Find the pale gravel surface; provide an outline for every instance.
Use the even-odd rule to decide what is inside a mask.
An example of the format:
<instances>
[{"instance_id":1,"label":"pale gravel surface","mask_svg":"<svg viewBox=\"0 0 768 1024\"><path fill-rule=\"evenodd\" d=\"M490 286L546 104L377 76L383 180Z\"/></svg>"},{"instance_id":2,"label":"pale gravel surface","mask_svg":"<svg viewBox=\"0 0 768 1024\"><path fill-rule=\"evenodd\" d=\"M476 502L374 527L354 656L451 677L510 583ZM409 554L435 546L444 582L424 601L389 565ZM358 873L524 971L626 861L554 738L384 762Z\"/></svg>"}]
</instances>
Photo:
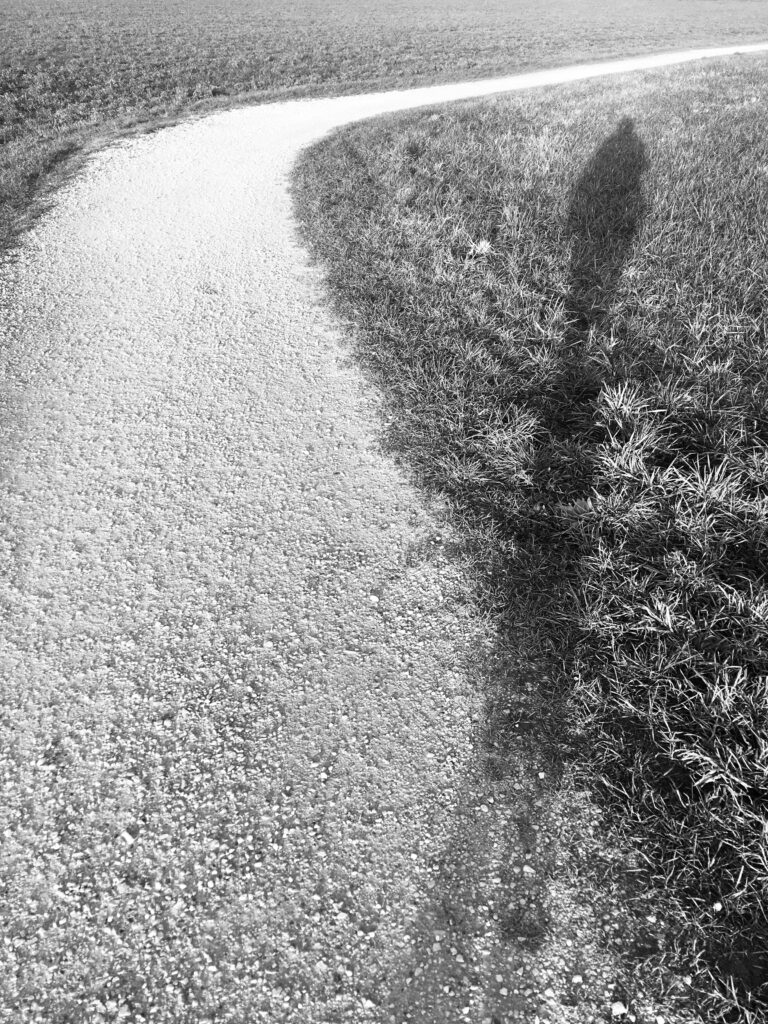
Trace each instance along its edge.
<instances>
[{"instance_id":1,"label":"pale gravel surface","mask_svg":"<svg viewBox=\"0 0 768 1024\"><path fill-rule=\"evenodd\" d=\"M532 959L502 935L497 912L504 886L535 884L520 866L536 841L524 835L520 815L543 806L536 771L507 780L504 801L478 768L474 725L483 708L472 668L491 639L474 612L446 526L376 448L376 402L343 357L338 328L322 303L317 277L296 241L286 180L298 150L336 126L376 113L596 74L595 67L396 93L261 106L218 114L111 148L95 157L0 272L2 594L0 948L0 1021L386 1021L532 1020L534 1005L558 1020L588 1020L584 1010L559 1004L573 974L606 966L590 923L558 880L539 886L537 900L576 937L561 976L547 975L547 943ZM675 62L679 56L614 63L615 71ZM452 900L473 918L459 928L444 907ZM595 993L595 1007L611 1005L608 990Z\"/></svg>"}]
</instances>

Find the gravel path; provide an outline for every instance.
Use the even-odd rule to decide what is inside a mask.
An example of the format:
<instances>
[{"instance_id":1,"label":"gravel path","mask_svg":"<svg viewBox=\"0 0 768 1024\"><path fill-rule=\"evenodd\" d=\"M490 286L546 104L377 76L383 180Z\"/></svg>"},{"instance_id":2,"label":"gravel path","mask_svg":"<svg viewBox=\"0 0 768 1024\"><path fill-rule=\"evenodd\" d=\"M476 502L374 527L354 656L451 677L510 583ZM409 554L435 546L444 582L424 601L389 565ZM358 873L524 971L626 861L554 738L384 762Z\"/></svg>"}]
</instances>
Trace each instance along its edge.
<instances>
[{"instance_id":1,"label":"gravel path","mask_svg":"<svg viewBox=\"0 0 768 1024\"><path fill-rule=\"evenodd\" d=\"M495 908L501 870L515 859L507 846L515 808L497 809L476 765L472 722L482 710L472 671L488 639L470 604L439 510L430 510L375 447L376 402L341 356L338 328L321 304L318 281L297 244L286 185L297 151L337 125L385 111L690 59L701 52L396 93L236 109L110 148L92 160L0 273L2 577L0 883L0 1018L4 1021L401 1021L531 1019L532 1005L546 1004L553 1019L582 1019L566 1005L564 979L546 977L506 950ZM439 915L448 891L434 880L439 862L447 863L455 899L476 913L458 948Z\"/></svg>"}]
</instances>

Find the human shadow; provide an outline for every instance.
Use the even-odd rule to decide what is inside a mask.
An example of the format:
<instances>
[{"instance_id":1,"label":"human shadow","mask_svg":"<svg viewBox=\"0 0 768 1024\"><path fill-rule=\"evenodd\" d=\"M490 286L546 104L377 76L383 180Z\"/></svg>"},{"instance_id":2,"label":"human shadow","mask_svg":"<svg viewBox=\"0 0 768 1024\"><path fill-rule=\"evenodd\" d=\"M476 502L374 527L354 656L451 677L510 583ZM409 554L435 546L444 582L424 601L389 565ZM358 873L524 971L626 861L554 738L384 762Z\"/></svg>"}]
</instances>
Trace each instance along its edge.
<instances>
[{"instance_id":1,"label":"human shadow","mask_svg":"<svg viewBox=\"0 0 768 1024\"><path fill-rule=\"evenodd\" d=\"M562 303L559 333L547 339L551 360L546 381L523 386L523 413L536 416L536 441L525 469L528 481L515 485L517 516L508 516L502 502L495 511L498 534L511 540L511 556L495 559L489 586L499 605L507 608L508 632L530 628L556 660L567 662L578 631L569 584L573 583L582 551L562 532L562 509L589 497L594 487L597 459L606 434L596 411L602 387L621 370L610 363L606 341L613 328L612 311L620 281L647 209L641 183L649 160L632 118L624 117L585 163L571 190L561 239L569 248L566 291L551 298ZM478 507L485 516L490 511L480 483L476 496L468 492L463 497L465 505ZM509 376L520 375L519 353L509 353ZM472 521L472 511L461 508L462 517ZM508 403L522 403L518 393ZM550 632L550 643L540 634Z\"/></svg>"},{"instance_id":2,"label":"human shadow","mask_svg":"<svg viewBox=\"0 0 768 1024\"><path fill-rule=\"evenodd\" d=\"M575 822L583 812L558 789L570 751L562 665L567 661L574 630L552 630L552 623L573 621L573 608L567 607L568 579L578 557L557 534L538 527L536 510L588 495L594 477L595 453L602 436L595 412L606 369L593 351L610 325L610 309L645 211L641 180L647 165L646 150L631 118L625 117L590 157L573 186L564 227L570 249L562 335L554 340L556 357L544 396L529 392L539 431L522 502L531 515L511 523L505 506L490 507L483 480L450 496L458 521L472 532L474 523L486 529L490 511L498 537L512 540L502 552L482 553L477 605L497 621L494 649L476 679L484 694L484 718L475 740L475 766L454 809L455 831L437 866L434 887L414 927L411 953L388 984L387 1001L397 1020L421 1020L454 1019L472 1003L482 1019L533 1018L538 1011L536 990L537 965L574 928L574 946L561 947L572 977L591 973L589 962L571 951L585 948L585 926L592 936L599 932L577 915L596 915L595 898L575 894L571 910L557 910L569 863L566 839L558 836L564 821ZM509 354L509 374L518 371L517 354ZM599 958L596 937L590 946L595 964ZM578 992L566 992L562 998L578 1000Z\"/></svg>"},{"instance_id":3,"label":"human shadow","mask_svg":"<svg viewBox=\"0 0 768 1024\"><path fill-rule=\"evenodd\" d=\"M554 477L548 464L546 496L561 501L563 497L576 498L591 485L591 450L602 435L595 418L595 404L605 379L605 362L596 356L606 329L610 329L610 311L623 270L647 209L641 186L647 163L646 150L631 118L625 116L589 159L573 187L564 231L571 248L567 278L569 287L563 301L565 328L559 347L559 365L545 400L536 410L542 424L551 439L553 451L544 451L545 460L554 454L556 461L576 459L573 448L561 442L573 441L586 452L585 462L579 473L576 466L560 465ZM551 494L553 487L562 489L564 494Z\"/></svg>"},{"instance_id":4,"label":"human shadow","mask_svg":"<svg viewBox=\"0 0 768 1024\"><path fill-rule=\"evenodd\" d=\"M637 133L632 118L624 117L587 163L573 188L566 225L567 232L574 241L569 269L570 289L566 301L566 309L571 326L569 338L576 344L593 327L603 322L646 210L641 183L647 164L645 146Z\"/></svg>"}]
</instances>

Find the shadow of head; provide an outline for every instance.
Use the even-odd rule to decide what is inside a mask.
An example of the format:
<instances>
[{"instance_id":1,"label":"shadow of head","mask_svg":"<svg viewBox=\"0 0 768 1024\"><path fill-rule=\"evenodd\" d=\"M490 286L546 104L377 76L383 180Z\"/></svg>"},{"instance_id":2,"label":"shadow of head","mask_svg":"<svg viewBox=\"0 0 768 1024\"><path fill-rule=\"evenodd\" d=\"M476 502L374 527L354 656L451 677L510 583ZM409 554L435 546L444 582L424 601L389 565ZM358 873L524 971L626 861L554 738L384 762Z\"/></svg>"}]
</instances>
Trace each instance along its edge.
<instances>
[{"instance_id":1,"label":"shadow of head","mask_svg":"<svg viewBox=\"0 0 768 1024\"><path fill-rule=\"evenodd\" d=\"M641 183L647 164L646 150L631 118L625 117L590 158L573 188L566 227L573 244L569 275L571 283L568 307L581 329L588 329L597 311L602 311L609 303L645 212Z\"/></svg>"}]
</instances>

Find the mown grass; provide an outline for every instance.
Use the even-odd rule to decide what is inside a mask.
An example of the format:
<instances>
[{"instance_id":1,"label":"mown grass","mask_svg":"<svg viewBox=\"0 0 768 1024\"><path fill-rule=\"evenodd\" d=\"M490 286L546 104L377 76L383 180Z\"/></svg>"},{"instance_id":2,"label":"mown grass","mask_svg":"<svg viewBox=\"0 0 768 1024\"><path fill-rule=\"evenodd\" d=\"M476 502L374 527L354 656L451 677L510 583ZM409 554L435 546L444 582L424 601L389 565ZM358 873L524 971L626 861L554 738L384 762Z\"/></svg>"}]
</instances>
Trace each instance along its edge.
<instances>
[{"instance_id":1,"label":"mown grass","mask_svg":"<svg viewBox=\"0 0 768 1024\"><path fill-rule=\"evenodd\" d=\"M660 898L673 902L678 919L676 947L648 955L690 967L703 1020L759 1021L768 1009L768 595L765 573L768 530L768 349L764 313L768 299L768 64L761 58L741 58L389 118L344 130L302 156L294 188L306 239L325 267L339 310L355 324L356 354L384 390L388 443L424 485L449 497L458 520L498 567L488 598L503 627L526 609L529 621L553 645L576 763L593 788L618 809Z\"/></svg>"},{"instance_id":2,"label":"mown grass","mask_svg":"<svg viewBox=\"0 0 768 1024\"><path fill-rule=\"evenodd\" d=\"M768 37L768 14L760 0L646 0L553 0L545 6L533 0L490 0L478 5L459 0L274 0L198 0L152 3L147 0L5 0L0 21L0 252L28 221L33 199L62 176L62 165L83 149L140 126L231 103L288 96L363 90L385 86L464 78L586 59Z\"/></svg>"}]
</instances>

